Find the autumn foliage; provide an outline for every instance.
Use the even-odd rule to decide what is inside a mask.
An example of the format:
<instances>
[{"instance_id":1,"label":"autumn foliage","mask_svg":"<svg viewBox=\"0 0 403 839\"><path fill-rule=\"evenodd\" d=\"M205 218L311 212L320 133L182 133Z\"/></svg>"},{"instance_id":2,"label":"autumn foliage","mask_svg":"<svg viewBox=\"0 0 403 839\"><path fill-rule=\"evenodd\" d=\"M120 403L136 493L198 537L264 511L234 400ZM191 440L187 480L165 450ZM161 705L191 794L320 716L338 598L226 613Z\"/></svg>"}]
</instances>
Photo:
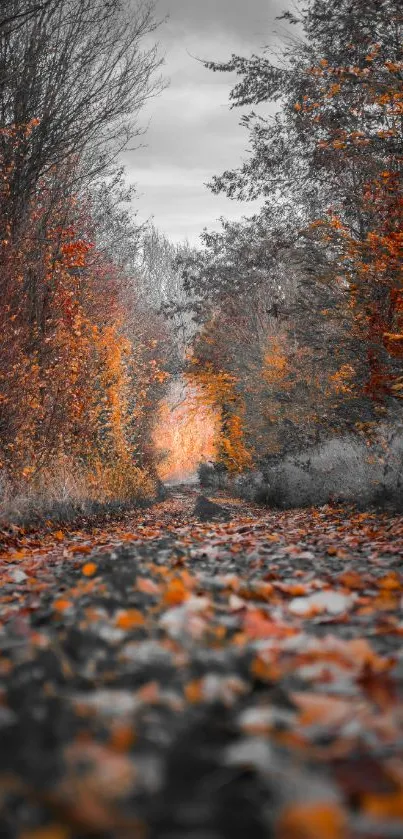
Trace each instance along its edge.
<instances>
[{"instance_id":1,"label":"autumn foliage","mask_svg":"<svg viewBox=\"0 0 403 839\"><path fill-rule=\"evenodd\" d=\"M1 311L0 316L0 472L3 496L41 495L50 501L76 495L79 499L125 500L153 493L152 468L149 451L153 409L165 378L160 359L161 330L151 313L142 312L136 287L135 252L130 263L122 260L116 240L116 255L105 244L106 234L118 236L122 201L121 184L110 164L103 163L97 174L86 169L89 150L67 152L61 160L52 159L65 143L72 146L72 138L58 133L50 150L46 147L51 129L48 78L37 71L38 96L15 75L2 75L0 97L5 117L0 129L0 210ZM38 46L34 27L42 25L56 38L57 4L49 4L42 18L40 6L23 24L26 41ZM94 196L101 183L114 209L101 226ZM53 59L64 61L69 19L59 22L59 40ZM7 27L0 34L2 51L16 36ZM16 103L20 95L24 104L12 114L10 97L14 88ZM126 247L134 249L136 230L132 225ZM16 122L17 111L33 114L27 122ZM76 48L86 33L75 30ZM25 40L21 35L15 46L23 53ZM112 10L104 8L103 26ZM94 115L103 104L93 100ZM93 20L88 6L86 24Z\"/></svg>"},{"instance_id":2,"label":"autumn foliage","mask_svg":"<svg viewBox=\"0 0 403 839\"><path fill-rule=\"evenodd\" d=\"M42 190L41 203L34 201L22 233L15 239L3 237L3 293L0 376L1 388L1 467L12 487L40 482L47 471L68 462L70 468L84 476L89 496L121 498L142 492L147 486L138 467L139 452L133 422L147 412L150 389L164 379L159 363L148 359L153 342L136 343L127 327L128 312L122 301L124 274L87 236L86 222L77 200L48 209L46 205L46 191ZM67 214L70 224L61 223ZM135 300L134 296L131 302L134 316Z\"/></svg>"},{"instance_id":3,"label":"autumn foliage","mask_svg":"<svg viewBox=\"0 0 403 839\"><path fill-rule=\"evenodd\" d=\"M237 169L212 178L211 190L238 199L260 199L263 207L255 216L236 223L224 220L220 231L203 234L203 250L185 263L184 270L200 329L195 342L192 369L220 408L223 417L221 459L227 464L226 439L232 438L238 451L241 437L253 462L300 452L336 436L356 434L385 420L393 425L400 421L403 380L403 281L402 270L403 242L402 143L403 69L401 4L393 0L373 0L332 4L327 0L315 0L281 16L286 25L299 27L295 38L292 31L277 54L268 49L250 58L234 55L226 63L208 62L205 67L219 73L236 73L238 78L230 96L231 106L247 109L242 121L249 133L250 153ZM230 397L216 383L231 382ZM226 414L237 418L232 430Z\"/></svg>"}]
</instances>

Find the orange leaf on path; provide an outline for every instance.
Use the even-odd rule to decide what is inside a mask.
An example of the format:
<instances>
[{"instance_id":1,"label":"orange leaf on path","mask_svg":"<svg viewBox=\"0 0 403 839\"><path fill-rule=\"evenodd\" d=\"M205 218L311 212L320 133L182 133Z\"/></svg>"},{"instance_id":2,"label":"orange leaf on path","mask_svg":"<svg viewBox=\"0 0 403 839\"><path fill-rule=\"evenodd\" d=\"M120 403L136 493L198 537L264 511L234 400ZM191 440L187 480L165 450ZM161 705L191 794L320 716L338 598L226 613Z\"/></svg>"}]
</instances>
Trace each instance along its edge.
<instances>
[{"instance_id":1,"label":"orange leaf on path","mask_svg":"<svg viewBox=\"0 0 403 839\"><path fill-rule=\"evenodd\" d=\"M108 745L116 751L125 753L129 751L136 739L136 735L132 726L124 723L119 723L113 728Z\"/></svg>"},{"instance_id":2,"label":"orange leaf on path","mask_svg":"<svg viewBox=\"0 0 403 839\"><path fill-rule=\"evenodd\" d=\"M148 594L155 594L159 593L159 586L152 580L148 578L138 577L136 583L137 588L140 592Z\"/></svg>"},{"instance_id":3,"label":"orange leaf on path","mask_svg":"<svg viewBox=\"0 0 403 839\"><path fill-rule=\"evenodd\" d=\"M192 703L198 703L203 699L202 684L201 680L197 679L187 683L184 689L185 696L188 702Z\"/></svg>"},{"instance_id":4,"label":"orange leaf on path","mask_svg":"<svg viewBox=\"0 0 403 839\"><path fill-rule=\"evenodd\" d=\"M170 581L164 594L163 600L166 605L173 606L182 604L185 600L189 598L189 592L185 585L184 580L180 577L175 577Z\"/></svg>"},{"instance_id":5,"label":"orange leaf on path","mask_svg":"<svg viewBox=\"0 0 403 839\"><path fill-rule=\"evenodd\" d=\"M24 830L19 835L20 839L70 839L71 835L70 828L61 824L53 823L42 827Z\"/></svg>"},{"instance_id":6,"label":"orange leaf on path","mask_svg":"<svg viewBox=\"0 0 403 839\"><path fill-rule=\"evenodd\" d=\"M313 725L326 726L336 726L346 721L352 714L352 710L351 703L343 699L325 695L320 695L310 692L296 692L292 694L292 699L298 707L300 712L298 721L300 725L309 727Z\"/></svg>"},{"instance_id":7,"label":"orange leaf on path","mask_svg":"<svg viewBox=\"0 0 403 839\"><path fill-rule=\"evenodd\" d=\"M135 609L127 609L127 610L120 612L116 620L116 627L125 630L129 630L134 628L140 626L144 625L145 620L143 614L139 610Z\"/></svg>"},{"instance_id":8,"label":"orange leaf on path","mask_svg":"<svg viewBox=\"0 0 403 839\"><path fill-rule=\"evenodd\" d=\"M402 584L400 580L399 576L396 571L391 571L386 575L378 580L378 586L381 590L390 591L397 591L402 588Z\"/></svg>"},{"instance_id":9,"label":"orange leaf on path","mask_svg":"<svg viewBox=\"0 0 403 839\"><path fill-rule=\"evenodd\" d=\"M346 839L346 819L342 808L336 803L329 803L317 802L315 803L297 803L288 807L279 819L276 834L276 839Z\"/></svg>"},{"instance_id":10,"label":"orange leaf on path","mask_svg":"<svg viewBox=\"0 0 403 839\"><path fill-rule=\"evenodd\" d=\"M87 562L82 568L82 572L84 576L89 577L93 576L96 572L97 571L97 567L96 563L92 562Z\"/></svg>"},{"instance_id":11,"label":"orange leaf on path","mask_svg":"<svg viewBox=\"0 0 403 839\"><path fill-rule=\"evenodd\" d=\"M71 600L69 600L66 598L60 598L55 601L54 602L53 606L55 610L59 612L63 612L69 608L73 605Z\"/></svg>"},{"instance_id":12,"label":"orange leaf on path","mask_svg":"<svg viewBox=\"0 0 403 839\"><path fill-rule=\"evenodd\" d=\"M403 788L398 791L386 794L372 794L364 797L363 806L364 811L370 816L375 819L384 820L394 819L399 820L403 820Z\"/></svg>"},{"instance_id":13,"label":"orange leaf on path","mask_svg":"<svg viewBox=\"0 0 403 839\"><path fill-rule=\"evenodd\" d=\"M154 703L159 701L160 695L160 689L159 685L157 681L153 681L145 684L137 693L137 697L145 703Z\"/></svg>"},{"instance_id":14,"label":"orange leaf on path","mask_svg":"<svg viewBox=\"0 0 403 839\"><path fill-rule=\"evenodd\" d=\"M70 553L75 554L89 554L91 553L93 549L91 546L87 545L74 545L69 547Z\"/></svg>"},{"instance_id":15,"label":"orange leaf on path","mask_svg":"<svg viewBox=\"0 0 403 839\"><path fill-rule=\"evenodd\" d=\"M243 630L250 639L261 639L273 637L283 637L294 634L293 628L281 623L270 620L261 612L257 609L246 610L243 621Z\"/></svg>"}]
</instances>

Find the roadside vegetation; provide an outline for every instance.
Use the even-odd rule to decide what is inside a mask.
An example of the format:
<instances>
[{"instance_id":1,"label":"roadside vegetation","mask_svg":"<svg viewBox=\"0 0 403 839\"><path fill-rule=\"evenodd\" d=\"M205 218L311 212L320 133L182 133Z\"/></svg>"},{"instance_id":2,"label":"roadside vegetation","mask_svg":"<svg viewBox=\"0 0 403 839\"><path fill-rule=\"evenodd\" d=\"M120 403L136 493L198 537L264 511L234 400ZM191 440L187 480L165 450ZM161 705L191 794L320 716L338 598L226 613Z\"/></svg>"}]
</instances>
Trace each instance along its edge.
<instances>
[{"instance_id":1,"label":"roadside vegetation","mask_svg":"<svg viewBox=\"0 0 403 839\"><path fill-rule=\"evenodd\" d=\"M226 63L209 62L205 65L215 73L236 73L238 78L230 97L232 107L241 109L243 123L249 135L249 154L239 168L212 179L211 190L238 199L261 198L262 210L239 224L223 219L221 232L204 232L202 249L181 264L198 330L193 342L188 374L203 390L205 399L222 415L218 446L218 473L233 475L256 469L258 474L239 484L269 503L293 505L319 503L336 497L371 504L385 496L401 505L401 462L403 370L403 252L402 139L403 87L402 20L400 4L394 0L377 0L331 3L326 0L312 0L281 17L291 29L283 47L247 58L235 55Z\"/></svg>"},{"instance_id":2,"label":"roadside vegetation","mask_svg":"<svg viewBox=\"0 0 403 839\"><path fill-rule=\"evenodd\" d=\"M0 20L0 257L2 306L0 316L0 517L58 507L90 509L92 505L129 503L154 496L158 481L195 471L197 458L208 474L214 461L215 478L264 503L286 506L317 504L343 499L366 505L385 501L401 505L402 396L403 392L402 162L403 62L399 0L342 0L336 6L327 0L313 0L280 17L290 32L283 44L249 57L233 55L228 62L205 61L210 72L236 74L230 105L240 109L250 152L237 170L214 177L210 189L234 199L261 199L261 211L237 223L224 219L219 232L204 231L199 248L173 244L150 224L138 225L120 156L142 132L141 109L148 99L162 91L159 55L152 43L157 26L152 3L96 0L4 0ZM175 396L178 389L191 396L182 411Z\"/></svg>"}]
</instances>

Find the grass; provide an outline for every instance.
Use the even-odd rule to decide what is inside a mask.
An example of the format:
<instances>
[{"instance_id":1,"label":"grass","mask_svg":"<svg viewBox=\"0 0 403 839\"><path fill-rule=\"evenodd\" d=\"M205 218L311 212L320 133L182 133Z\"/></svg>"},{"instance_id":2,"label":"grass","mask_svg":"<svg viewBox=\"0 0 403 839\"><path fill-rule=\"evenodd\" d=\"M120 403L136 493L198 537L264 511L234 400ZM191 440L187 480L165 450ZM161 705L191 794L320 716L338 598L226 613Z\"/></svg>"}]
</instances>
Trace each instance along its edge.
<instances>
[{"instance_id":1,"label":"grass","mask_svg":"<svg viewBox=\"0 0 403 839\"><path fill-rule=\"evenodd\" d=\"M106 513L117 515L135 506L141 506L149 503L157 497L159 490L158 483L145 471L131 464L118 464L98 465L89 470L67 458L63 458L42 470L31 480L21 481L17 487L0 474L0 525L6 527L12 524L25 527L40 526L48 521L54 523L72 523L83 518L103 517Z\"/></svg>"}]
</instances>

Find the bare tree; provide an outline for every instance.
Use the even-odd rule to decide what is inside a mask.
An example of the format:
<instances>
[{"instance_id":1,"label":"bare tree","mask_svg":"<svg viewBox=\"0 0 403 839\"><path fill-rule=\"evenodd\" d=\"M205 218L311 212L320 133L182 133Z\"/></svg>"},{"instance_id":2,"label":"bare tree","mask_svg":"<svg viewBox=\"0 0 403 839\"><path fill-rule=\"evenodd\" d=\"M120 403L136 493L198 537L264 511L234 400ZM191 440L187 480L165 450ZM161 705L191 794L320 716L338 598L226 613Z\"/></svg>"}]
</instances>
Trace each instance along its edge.
<instances>
[{"instance_id":1,"label":"bare tree","mask_svg":"<svg viewBox=\"0 0 403 839\"><path fill-rule=\"evenodd\" d=\"M25 4L25 8L21 8L21 4L13 0L0 0L0 31L20 28L28 18L43 10L51 4L52 0L43 0L43 2L38 2L34 0Z\"/></svg>"},{"instance_id":2,"label":"bare tree","mask_svg":"<svg viewBox=\"0 0 403 839\"><path fill-rule=\"evenodd\" d=\"M8 220L11 227L21 223L30 198L41 180L53 178L59 189L76 189L107 171L116 157L140 131L137 117L146 100L160 89L161 84L154 74L160 63L156 46L143 47L144 38L156 29L152 3L141 1L135 6L127 0L55 0L34 3L30 0L14 0L8 4L15 19L24 22L18 29L7 26L0 27L0 125L6 129L14 127L21 132L17 143L10 143L7 131L0 133L0 158L10 177Z\"/></svg>"}]
</instances>

